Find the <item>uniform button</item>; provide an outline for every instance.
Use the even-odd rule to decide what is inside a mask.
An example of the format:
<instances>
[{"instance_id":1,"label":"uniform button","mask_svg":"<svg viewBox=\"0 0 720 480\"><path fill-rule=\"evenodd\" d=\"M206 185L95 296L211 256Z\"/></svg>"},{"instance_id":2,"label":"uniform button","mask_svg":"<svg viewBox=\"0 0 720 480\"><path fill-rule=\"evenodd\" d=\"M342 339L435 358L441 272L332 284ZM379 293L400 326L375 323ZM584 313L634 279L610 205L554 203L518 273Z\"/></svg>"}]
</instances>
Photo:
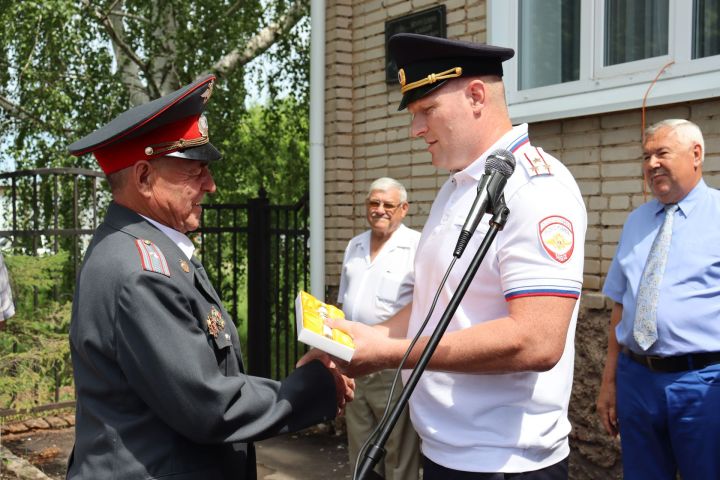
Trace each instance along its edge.
<instances>
[{"instance_id":1,"label":"uniform button","mask_svg":"<svg viewBox=\"0 0 720 480\"><path fill-rule=\"evenodd\" d=\"M225 337L228 341L230 339L230 335L226 333L225 336Z\"/></svg>"}]
</instances>

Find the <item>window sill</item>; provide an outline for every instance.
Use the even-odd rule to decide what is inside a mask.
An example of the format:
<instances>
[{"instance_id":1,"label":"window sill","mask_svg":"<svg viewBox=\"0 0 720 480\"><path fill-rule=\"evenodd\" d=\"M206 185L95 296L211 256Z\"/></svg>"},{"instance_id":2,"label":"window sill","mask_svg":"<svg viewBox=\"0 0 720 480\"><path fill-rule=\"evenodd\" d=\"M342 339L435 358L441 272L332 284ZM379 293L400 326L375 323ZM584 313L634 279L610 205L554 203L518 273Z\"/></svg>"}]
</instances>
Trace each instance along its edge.
<instances>
[{"instance_id":1,"label":"window sill","mask_svg":"<svg viewBox=\"0 0 720 480\"><path fill-rule=\"evenodd\" d=\"M636 84L611 87L597 85L595 90L589 91L591 86L585 91L547 98L510 102L509 111L513 124L526 123L598 114L638 108L642 107L643 99L651 82L644 82ZM648 94L646 106L654 106L717 97L719 93L720 71L711 71L697 74L666 79L660 78Z\"/></svg>"}]
</instances>

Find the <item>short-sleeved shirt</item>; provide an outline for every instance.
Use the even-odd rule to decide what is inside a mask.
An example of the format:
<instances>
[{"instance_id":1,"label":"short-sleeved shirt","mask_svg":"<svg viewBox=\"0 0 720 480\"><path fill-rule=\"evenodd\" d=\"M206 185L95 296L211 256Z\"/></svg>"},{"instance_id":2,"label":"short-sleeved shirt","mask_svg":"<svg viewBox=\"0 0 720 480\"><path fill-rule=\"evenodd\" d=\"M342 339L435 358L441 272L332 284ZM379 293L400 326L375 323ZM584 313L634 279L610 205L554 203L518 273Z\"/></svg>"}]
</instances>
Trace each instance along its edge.
<instances>
[{"instance_id":1,"label":"short-sleeved shirt","mask_svg":"<svg viewBox=\"0 0 720 480\"><path fill-rule=\"evenodd\" d=\"M580 192L570 172L556 159L529 143L526 124L512 129L466 169L452 174L438 193L423 231L415 263L416 280L408 336L414 336L422 323L449 264L459 235L475 197L478 182L484 172L486 156L500 147L514 153L518 165L503 191L510 213L507 223L490 247L446 331L453 332L508 315L508 301L518 297L550 295L579 298L582 283L586 213ZM421 437L423 453L434 462L458 470L480 472L519 472L537 470L561 461L569 454L568 436L570 425L567 415L573 372L576 306L568 332L564 352L558 364L547 372L521 372L491 375L425 371L410 399L412 422ZM450 275L424 334L431 334L489 228L490 215L485 215Z\"/></svg>"},{"instance_id":2,"label":"short-sleeved shirt","mask_svg":"<svg viewBox=\"0 0 720 480\"><path fill-rule=\"evenodd\" d=\"M0 254L0 321L3 321L15 315L15 309L12 294L8 271L3 258L2 254Z\"/></svg>"},{"instance_id":3,"label":"short-sleeved shirt","mask_svg":"<svg viewBox=\"0 0 720 480\"><path fill-rule=\"evenodd\" d=\"M633 337L633 327L639 282L652 244L664 220L664 204L654 199L634 210L627 219L603 288L603 293L624 307L622 317L616 328L618 343L638 353L667 356L706 351L720 351L720 191L711 188L701 179L692 191L678 203L679 209L675 212L670 249L660 288L657 315L658 340L645 352L637 344Z\"/></svg>"},{"instance_id":4,"label":"short-sleeved shirt","mask_svg":"<svg viewBox=\"0 0 720 480\"><path fill-rule=\"evenodd\" d=\"M342 304L346 318L371 325L385 321L412 300L414 280L414 270L413 265L420 233L401 224L386 242L373 260L370 259L370 243L371 231L366 231L352 239L345 250L338 297L338 303Z\"/></svg>"}]
</instances>

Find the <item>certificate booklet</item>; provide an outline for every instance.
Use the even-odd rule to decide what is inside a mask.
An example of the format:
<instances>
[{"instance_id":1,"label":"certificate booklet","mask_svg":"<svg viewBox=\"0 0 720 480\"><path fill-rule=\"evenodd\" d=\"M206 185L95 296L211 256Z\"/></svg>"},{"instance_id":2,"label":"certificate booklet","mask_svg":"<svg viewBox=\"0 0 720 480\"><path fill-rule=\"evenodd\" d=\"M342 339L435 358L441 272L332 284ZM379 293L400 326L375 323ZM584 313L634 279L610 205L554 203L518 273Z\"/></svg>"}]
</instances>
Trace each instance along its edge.
<instances>
[{"instance_id":1,"label":"certificate booklet","mask_svg":"<svg viewBox=\"0 0 720 480\"><path fill-rule=\"evenodd\" d=\"M298 336L298 340L309 345L320 349L343 360L350 361L354 352L354 345L350 336L340 330L328 327L325 323L326 318L344 318L343 311L334 306L324 303L305 291L300 291L295 302Z\"/></svg>"}]
</instances>

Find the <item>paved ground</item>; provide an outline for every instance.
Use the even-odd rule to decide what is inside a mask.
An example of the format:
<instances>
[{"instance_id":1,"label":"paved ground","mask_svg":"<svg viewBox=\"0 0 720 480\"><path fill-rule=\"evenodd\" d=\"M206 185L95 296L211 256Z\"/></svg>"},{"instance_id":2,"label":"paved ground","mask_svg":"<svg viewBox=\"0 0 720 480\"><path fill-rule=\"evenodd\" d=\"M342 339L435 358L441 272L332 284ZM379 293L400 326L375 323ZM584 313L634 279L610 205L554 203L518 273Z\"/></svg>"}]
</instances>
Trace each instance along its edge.
<instances>
[{"instance_id":1,"label":"paved ground","mask_svg":"<svg viewBox=\"0 0 720 480\"><path fill-rule=\"evenodd\" d=\"M344 436L335 434L328 429L315 427L302 432L278 437L257 443L258 478L265 480L340 480L349 479L351 474L348 465L346 440ZM17 456L27 460L44 472L50 479L59 480L64 478L66 460L72 447L75 429L71 428L40 430L22 434L7 435L2 438L2 446L8 449ZM17 479L16 475L10 475L0 464L0 480Z\"/></svg>"}]
</instances>

